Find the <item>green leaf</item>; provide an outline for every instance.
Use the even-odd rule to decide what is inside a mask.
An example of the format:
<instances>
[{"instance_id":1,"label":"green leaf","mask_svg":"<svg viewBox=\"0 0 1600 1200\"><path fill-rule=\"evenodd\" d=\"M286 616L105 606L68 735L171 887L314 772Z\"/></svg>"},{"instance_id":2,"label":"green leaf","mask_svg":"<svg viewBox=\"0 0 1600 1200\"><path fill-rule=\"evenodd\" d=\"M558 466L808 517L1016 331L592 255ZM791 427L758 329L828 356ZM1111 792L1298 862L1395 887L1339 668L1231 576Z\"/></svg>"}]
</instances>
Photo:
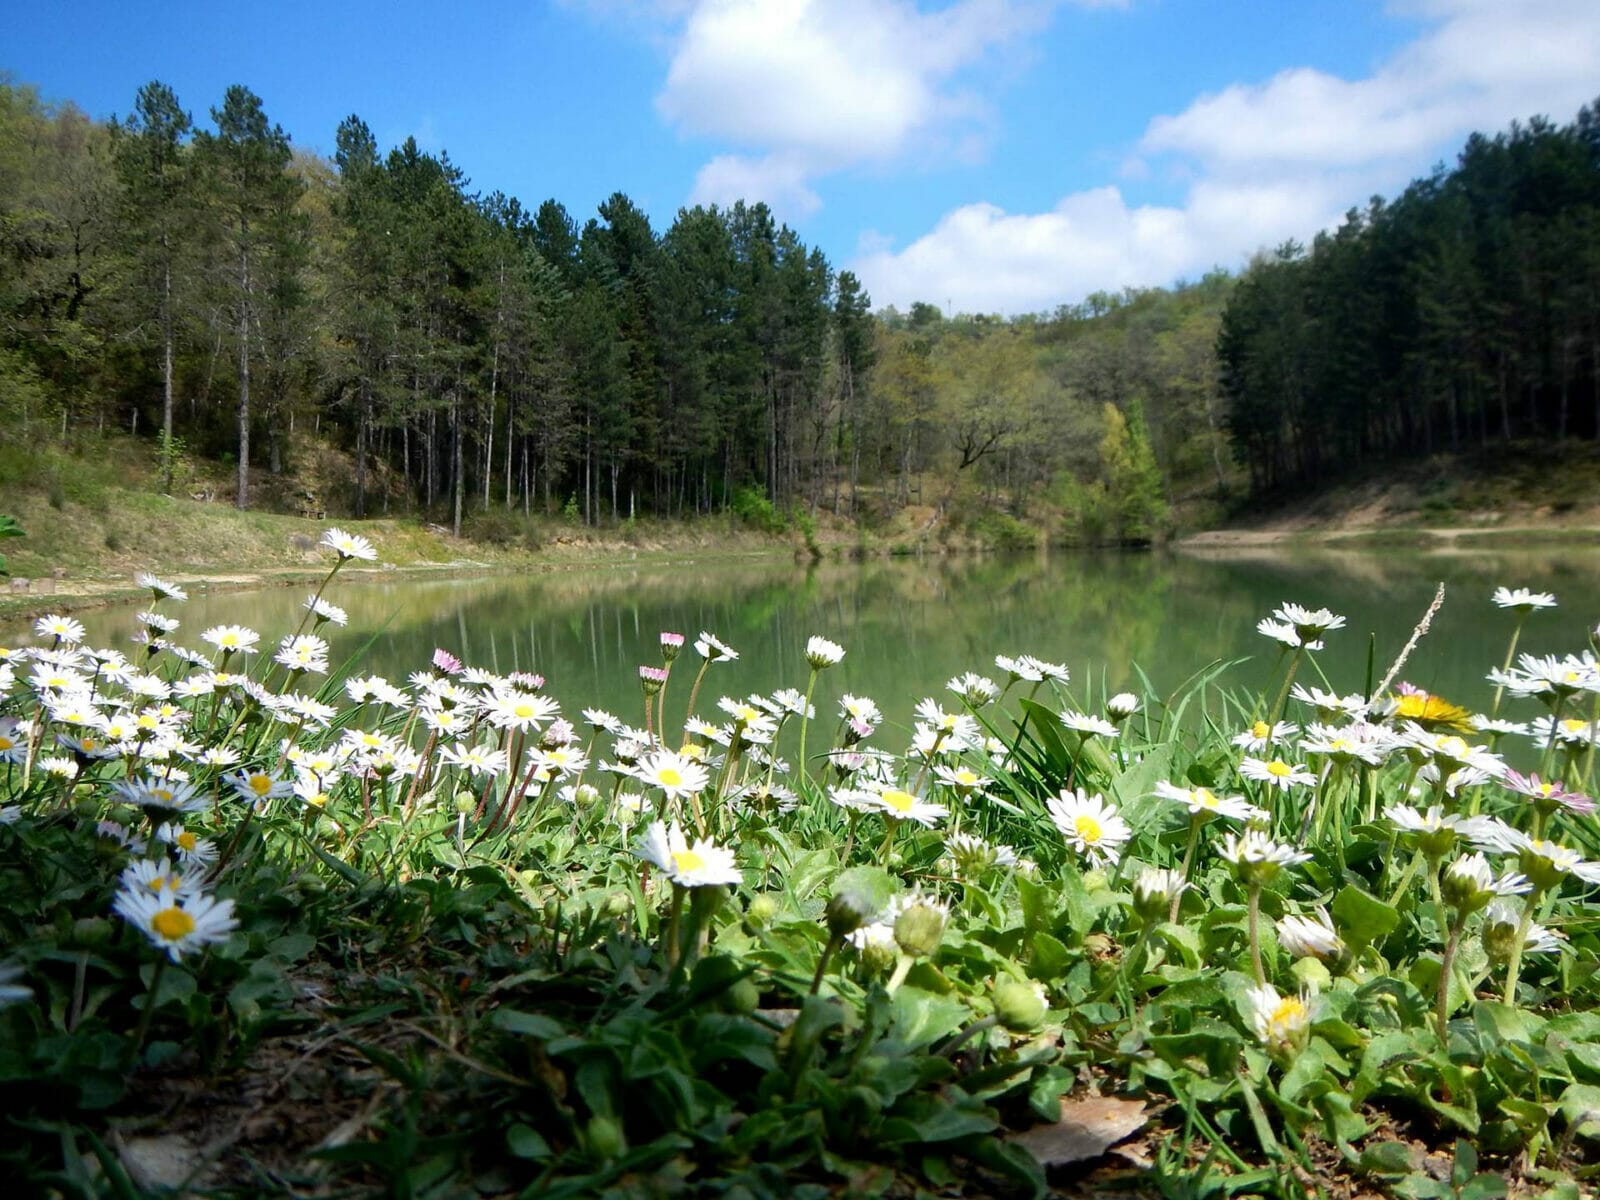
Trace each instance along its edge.
<instances>
[{"instance_id":1,"label":"green leaf","mask_svg":"<svg viewBox=\"0 0 1600 1200\"><path fill-rule=\"evenodd\" d=\"M1478 1156L1475 1149L1471 1143L1464 1139L1458 1139L1454 1149L1454 1157L1451 1173L1451 1185L1458 1190L1467 1184L1477 1173Z\"/></svg>"},{"instance_id":2,"label":"green leaf","mask_svg":"<svg viewBox=\"0 0 1600 1200\"><path fill-rule=\"evenodd\" d=\"M1353 953L1385 937L1397 927L1400 918L1396 909L1382 902L1354 884L1344 886L1335 897L1330 907L1331 914L1343 938Z\"/></svg>"},{"instance_id":3,"label":"green leaf","mask_svg":"<svg viewBox=\"0 0 1600 1200\"><path fill-rule=\"evenodd\" d=\"M1505 1042L1537 1043L1545 1022L1536 1016L1519 1008L1494 1001L1478 1001L1473 1008L1474 1021L1487 1049Z\"/></svg>"},{"instance_id":4,"label":"green leaf","mask_svg":"<svg viewBox=\"0 0 1600 1200\"><path fill-rule=\"evenodd\" d=\"M1572 1133L1590 1138L1600 1138L1600 1088L1590 1084L1572 1083L1564 1090L1559 1101L1559 1109Z\"/></svg>"},{"instance_id":5,"label":"green leaf","mask_svg":"<svg viewBox=\"0 0 1600 1200\"><path fill-rule=\"evenodd\" d=\"M1055 980L1065 973L1073 961L1073 956L1059 940L1050 933L1039 932L1033 937L1033 952L1028 963L1028 973L1032 978L1045 982Z\"/></svg>"},{"instance_id":6,"label":"green leaf","mask_svg":"<svg viewBox=\"0 0 1600 1200\"><path fill-rule=\"evenodd\" d=\"M266 948L268 953L286 963L296 962L304 958L314 950L317 944L315 937L305 933L294 933L277 938L268 943Z\"/></svg>"},{"instance_id":7,"label":"green leaf","mask_svg":"<svg viewBox=\"0 0 1600 1200\"><path fill-rule=\"evenodd\" d=\"M1404 1175L1410 1173L1417 1165L1412 1148L1402 1143L1389 1141L1377 1143L1363 1148L1357 1163L1358 1169L1367 1174L1384 1175Z\"/></svg>"},{"instance_id":8,"label":"green leaf","mask_svg":"<svg viewBox=\"0 0 1600 1200\"><path fill-rule=\"evenodd\" d=\"M489 1019L491 1024L507 1032L529 1036L545 1042L562 1036L565 1032L564 1027L554 1019L546 1016L508 1008L498 1008Z\"/></svg>"},{"instance_id":9,"label":"green leaf","mask_svg":"<svg viewBox=\"0 0 1600 1200\"><path fill-rule=\"evenodd\" d=\"M516 1123L508 1128L506 1136L508 1148L513 1155L519 1158L536 1160L551 1157L551 1148L545 1138L526 1124Z\"/></svg>"},{"instance_id":10,"label":"green leaf","mask_svg":"<svg viewBox=\"0 0 1600 1200\"><path fill-rule=\"evenodd\" d=\"M961 1000L904 985L894 993L892 1036L912 1047L925 1046L954 1032L971 1017L971 1010Z\"/></svg>"}]
</instances>

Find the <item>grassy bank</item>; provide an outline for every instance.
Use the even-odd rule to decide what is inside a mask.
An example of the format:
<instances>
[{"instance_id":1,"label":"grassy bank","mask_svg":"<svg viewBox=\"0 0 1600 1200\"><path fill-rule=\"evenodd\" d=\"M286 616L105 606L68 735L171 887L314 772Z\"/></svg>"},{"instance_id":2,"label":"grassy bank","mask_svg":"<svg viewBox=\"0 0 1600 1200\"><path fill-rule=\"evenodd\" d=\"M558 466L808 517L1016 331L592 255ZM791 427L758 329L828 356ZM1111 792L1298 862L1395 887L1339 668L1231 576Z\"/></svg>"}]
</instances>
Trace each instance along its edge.
<instances>
[{"instance_id":1,"label":"grassy bank","mask_svg":"<svg viewBox=\"0 0 1600 1200\"><path fill-rule=\"evenodd\" d=\"M1329 541L1423 547L1522 544L1534 539L1556 545L1600 541L1600 450L1588 442L1529 442L1488 450L1441 454L1420 462L1376 465L1351 481L1307 493L1261 497L1198 525L1191 522L1186 541L1192 544L1261 544Z\"/></svg>"}]
</instances>

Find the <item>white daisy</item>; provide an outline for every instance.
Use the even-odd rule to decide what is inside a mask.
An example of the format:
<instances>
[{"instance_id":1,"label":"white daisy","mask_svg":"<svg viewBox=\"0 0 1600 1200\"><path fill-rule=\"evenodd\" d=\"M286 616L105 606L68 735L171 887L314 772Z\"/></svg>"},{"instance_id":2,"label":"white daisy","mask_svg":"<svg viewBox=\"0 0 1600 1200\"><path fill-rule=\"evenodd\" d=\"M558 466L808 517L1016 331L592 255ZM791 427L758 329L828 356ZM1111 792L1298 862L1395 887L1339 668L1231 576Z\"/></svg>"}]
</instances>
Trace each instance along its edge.
<instances>
[{"instance_id":1,"label":"white daisy","mask_svg":"<svg viewBox=\"0 0 1600 1200\"><path fill-rule=\"evenodd\" d=\"M1255 830L1248 830L1241 835L1228 835L1219 851L1222 857L1232 865L1241 878L1252 884L1263 884L1275 876L1281 869L1309 861L1312 856L1307 852L1298 851L1288 845L1275 842L1269 835Z\"/></svg>"},{"instance_id":2,"label":"white daisy","mask_svg":"<svg viewBox=\"0 0 1600 1200\"><path fill-rule=\"evenodd\" d=\"M202 893L176 898L169 893L156 894L149 891L124 888L118 892L113 903L114 911L143 932L157 948L164 950L173 962L179 962L184 954L225 940L239 923L233 917L233 900L217 900Z\"/></svg>"},{"instance_id":3,"label":"white daisy","mask_svg":"<svg viewBox=\"0 0 1600 1200\"><path fill-rule=\"evenodd\" d=\"M1185 787L1166 781L1158 781L1153 793L1161 798L1183 805L1191 816L1219 816L1247 822L1266 819L1269 814L1248 802L1241 796L1219 796L1210 789L1202 786Z\"/></svg>"},{"instance_id":4,"label":"white daisy","mask_svg":"<svg viewBox=\"0 0 1600 1200\"><path fill-rule=\"evenodd\" d=\"M348 533L334 526L325 531L320 542L321 546L334 550L338 555L341 562L356 559L373 562L377 557L377 551L371 542L363 536Z\"/></svg>"},{"instance_id":5,"label":"white daisy","mask_svg":"<svg viewBox=\"0 0 1600 1200\"><path fill-rule=\"evenodd\" d=\"M694 649L707 661L732 661L738 658L738 653L710 633L703 630L694 643Z\"/></svg>"},{"instance_id":6,"label":"white daisy","mask_svg":"<svg viewBox=\"0 0 1600 1200\"><path fill-rule=\"evenodd\" d=\"M821 636L812 636L807 643L805 654L808 663L813 670L821 670L838 664L846 654L843 647Z\"/></svg>"},{"instance_id":7,"label":"white daisy","mask_svg":"<svg viewBox=\"0 0 1600 1200\"><path fill-rule=\"evenodd\" d=\"M1296 786L1308 786L1316 783L1316 775L1301 765L1293 765L1276 758L1264 760L1246 756L1239 765L1239 773L1245 777L1285 791Z\"/></svg>"},{"instance_id":8,"label":"white daisy","mask_svg":"<svg viewBox=\"0 0 1600 1200\"><path fill-rule=\"evenodd\" d=\"M1105 718L1069 710L1059 714L1060 724L1084 736L1099 736L1107 738L1119 737L1119 731L1117 726Z\"/></svg>"},{"instance_id":9,"label":"white daisy","mask_svg":"<svg viewBox=\"0 0 1600 1200\"><path fill-rule=\"evenodd\" d=\"M1496 588L1492 596L1492 602L1503 609L1512 609L1524 614L1540 609L1556 607L1556 598L1553 594L1545 592L1534 592L1527 588L1509 589L1503 586Z\"/></svg>"},{"instance_id":10,"label":"white daisy","mask_svg":"<svg viewBox=\"0 0 1600 1200\"><path fill-rule=\"evenodd\" d=\"M742 875L736 865L733 850L717 846L708 839L699 839L691 847L677 822L667 825L658 820L651 823L635 847L635 853L658 868L677 886L687 888L725 885L736 886L742 882Z\"/></svg>"},{"instance_id":11,"label":"white daisy","mask_svg":"<svg viewBox=\"0 0 1600 1200\"><path fill-rule=\"evenodd\" d=\"M218 625L205 630L201 635L201 639L211 644L226 654L239 653L251 654L257 651L260 635L255 631L239 625Z\"/></svg>"},{"instance_id":12,"label":"white daisy","mask_svg":"<svg viewBox=\"0 0 1600 1200\"><path fill-rule=\"evenodd\" d=\"M709 773L706 767L689 756L662 749L652 754L639 765L638 778L647 785L661 789L670 800L702 792L709 781Z\"/></svg>"},{"instance_id":13,"label":"white daisy","mask_svg":"<svg viewBox=\"0 0 1600 1200\"><path fill-rule=\"evenodd\" d=\"M1310 1029L1311 1019L1309 1007L1303 995L1282 995L1269 983L1247 990L1250 1024L1257 1037L1268 1049L1279 1052L1289 1052L1299 1049L1304 1043Z\"/></svg>"},{"instance_id":14,"label":"white daisy","mask_svg":"<svg viewBox=\"0 0 1600 1200\"><path fill-rule=\"evenodd\" d=\"M1275 924L1278 942L1287 952L1296 957L1313 957L1326 960L1337 959L1344 951L1345 945L1334 927L1325 908L1317 907L1315 918L1291 913L1281 918Z\"/></svg>"},{"instance_id":15,"label":"white daisy","mask_svg":"<svg viewBox=\"0 0 1600 1200\"><path fill-rule=\"evenodd\" d=\"M67 616L59 614L50 614L39 618L35 623L34 630L39 637L52 637L57 645L75 645L81 642L85 635L85 628L80 622Z\"/></svg>"},{"instance_id":16,"label":"white daisy","mask_svg":"<svg viewBox=\"0 0 1600 1200\"><path fill-rule=\"evenodd\" d=\"M873 796L880 809L890 818L908 820L930 827L948 815L949 810L944 806L926 801L910 791L894 787L872 788L869 793Z\"/></svg>"},{"instance_id":17,"label":"white daisy","mask_svg":"<svg viewBox=\"0 0 1600 1200\"><path fill-rule=\"evenodd\" d=\"M1258 720L1248 729L1234 736L1231 740L1233 745L1257 754L1263 753L1274 745L1292 737L1297 728L1291 723L1282 721L1274 723Z\"/></svg>"},{"instance_id":18,"label":"white daisy","mask_svg":"<svg viewBox=\"0 0 1600 1200\"><path fill-rule=\"evenodd\" d=\"M1132 838L1132 830L1113 805L1108 804L1100 794L1089 796L1081 788L1063 792L1048 800L1046 806L1053 822L1071 847L1091 861L1103 861L1114 864L1119 860L1121 846Z\"/></svg>"}]
</instances>

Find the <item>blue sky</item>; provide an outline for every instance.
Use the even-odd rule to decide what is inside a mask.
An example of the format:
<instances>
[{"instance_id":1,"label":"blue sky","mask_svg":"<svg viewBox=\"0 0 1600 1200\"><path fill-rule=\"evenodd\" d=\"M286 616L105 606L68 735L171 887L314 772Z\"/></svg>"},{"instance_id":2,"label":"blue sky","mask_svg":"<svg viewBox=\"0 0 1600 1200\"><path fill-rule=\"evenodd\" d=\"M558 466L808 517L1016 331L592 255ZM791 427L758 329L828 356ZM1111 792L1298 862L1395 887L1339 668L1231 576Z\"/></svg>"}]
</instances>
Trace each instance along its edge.
<instances>
[{"instance_id":1,"label":"blue sky","mask_svg":"<svg viewBox=\"0 0 1600 1200\"><path fill-rule=\"evenodd\" d=\"M663 229L687 203L763 199L836 265L858 271L878 305L923 299L963 311L1040 312L1100 289L1164 285L1218 265L1237 269L1255 250L1312 234L1376 192L1391 194L1453 153L1468 132L1543 113L1563 122L1600 93L1600 4L1593 0L608 0L505 3L390 0L386 3L139 4L83 1L14 6L0 55L0 70L101 117L128 111L142 82L164 80L201 122L231 82L248 84L299 146L329 153L338 120L357 112L387 147L413 134L426 150L447 150L478 190L502 190L534 205L553 195L582 221L613 191L627 192Z\"/></svg>"}]
</instances>

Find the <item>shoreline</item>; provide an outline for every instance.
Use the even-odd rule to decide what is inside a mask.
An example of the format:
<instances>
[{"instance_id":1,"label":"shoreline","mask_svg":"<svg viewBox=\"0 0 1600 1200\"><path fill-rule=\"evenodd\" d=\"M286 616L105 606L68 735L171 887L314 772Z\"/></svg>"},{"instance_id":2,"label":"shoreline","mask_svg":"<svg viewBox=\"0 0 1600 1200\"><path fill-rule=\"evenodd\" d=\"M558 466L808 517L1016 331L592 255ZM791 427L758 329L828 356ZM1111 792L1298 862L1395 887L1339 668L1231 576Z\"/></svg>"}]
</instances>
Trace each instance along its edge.
<instances>
[{"instance_id":1,"label":"shoreline","mask_svg":"<svg viewBox=\"0 0 1600 1200\"><path fill-rule=\"evenodd\" d=\"M466 559L443 562L383 563L375 566L341 569L339 580L354 585L431 578L472 579L521 574L551 574L580 570L610 570L641 565L677 566L715 558L718 562L793 557L792 547L776 545L763 548L730 546L699 553L687 548L640 551L631 547L594 546L593 553L566 558L494 562ZM68 614L139 602L149 597L148 591L133 584L131 575L126 582L107 580L51 580L56 589L50 592L0 593L0 625L28 622L48 613ZM224 569L214 572L151 570L165 580L183 587L195 596L293 587L317 583L326 577L331 561L323 567L272 567L249 571ZM628 554L616 553L626 547Z\"/></svg>"},{"instance_id":2,"label":"shoreline","mask_svg":"<svg viewBox=\"0 0 1600 1200\"><path fill-rule=\"evenodd\" d=\"M1189 552L1247 550L1344 549L1372 551L1387 548L1406 548L1439 554L1490 552L1529 546L1600 545L1600 525L1519 524L1502 526L1394 526L1231 528L1200 531L1173 540L1172 549Z\"/></svg>"}]
</instances>

